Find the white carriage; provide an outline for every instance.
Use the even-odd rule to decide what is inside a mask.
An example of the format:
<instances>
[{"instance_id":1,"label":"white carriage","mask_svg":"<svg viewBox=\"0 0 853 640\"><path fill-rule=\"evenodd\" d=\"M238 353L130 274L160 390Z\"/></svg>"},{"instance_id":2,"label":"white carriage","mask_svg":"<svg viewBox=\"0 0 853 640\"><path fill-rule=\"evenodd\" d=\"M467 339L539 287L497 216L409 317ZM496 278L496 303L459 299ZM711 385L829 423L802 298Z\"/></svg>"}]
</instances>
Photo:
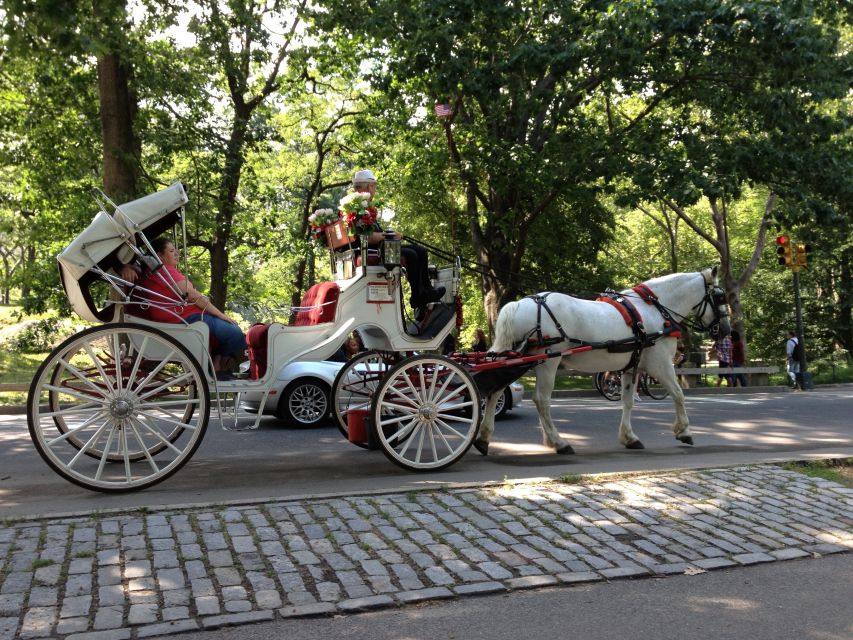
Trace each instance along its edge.
<instances>
[{"instance_id":1,"label":"white carriage","mask_svg":"<svg viewBox=\"0 0 853 640\"><path fill-rule=\"evenodd\" d=\"M466 364L435 354L455 325L460 261L436 271L434 284L447 289L443 299L431 306L429 317L418 323L407 323L403 312L400 260L377 261L364 250L330 253L336 280L315 285L306 295L293 324L274 323L249 330L250 378L217 381L209 351L210 333L204 322L161 323L146 318L148 308L174 309L185 302L177 293L174 300L159 300L119 276L120 266L136 259L155 269L161 265L148 240L163 232L184 230L183 209L188 199L181 183L121 206L105 201L91 223L58 257L61 279L72 309L83 319L97 324L70 337L52 351L32 381L28 401L29 430L38 452L57 473L82 487L109 492L143 489L167 478L190 459L203 438L212 411L226 428L239 425L236 414L241 393L260 393L263 399L252 428L257 428L272 381L281 366L297 360L320 361L334 354L349 333L357 328L369 350L343 367L333 388L334 413L341 431L363 447L369 439L349 433L347 419L367 412L370 438L394 463L411 470L433 470L448 466L465 454L476 436L480 414L479 392Z\"/></svg>"}]
</instances>

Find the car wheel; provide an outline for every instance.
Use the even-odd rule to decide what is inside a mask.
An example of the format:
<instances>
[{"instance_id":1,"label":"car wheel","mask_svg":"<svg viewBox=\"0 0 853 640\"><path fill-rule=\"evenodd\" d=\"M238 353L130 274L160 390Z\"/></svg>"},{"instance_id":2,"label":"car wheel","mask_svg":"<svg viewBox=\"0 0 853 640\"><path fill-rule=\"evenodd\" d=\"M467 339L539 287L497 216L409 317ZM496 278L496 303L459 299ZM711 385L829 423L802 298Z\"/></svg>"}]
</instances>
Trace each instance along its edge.
<instances>
[{"instance_id":1,"label":"car wheel","mask_svg":"<svg viewBox=\"0 0 853 640\"><path fill-rule=\"evenodd\" d=\"M511 392L508 386L506 387L498 400L495 410L495 418L505 415L511 406ZM484 396L481 400L481 414L485 412L486 400Z\"/></svg>"},{"instance_id":2,"label":"car wheel","mask_svg":"<svg viewBox=\"0 0 853 640\"><path fill-rule=\"evenodd\" d=\"M276 411L276 415L282 420L293 426L308 427L316 426L324 422L330 414L330 388L322 381L310 378L302 378L291 383L284 391L279 399Z\"/></svg>"}]
</instances>

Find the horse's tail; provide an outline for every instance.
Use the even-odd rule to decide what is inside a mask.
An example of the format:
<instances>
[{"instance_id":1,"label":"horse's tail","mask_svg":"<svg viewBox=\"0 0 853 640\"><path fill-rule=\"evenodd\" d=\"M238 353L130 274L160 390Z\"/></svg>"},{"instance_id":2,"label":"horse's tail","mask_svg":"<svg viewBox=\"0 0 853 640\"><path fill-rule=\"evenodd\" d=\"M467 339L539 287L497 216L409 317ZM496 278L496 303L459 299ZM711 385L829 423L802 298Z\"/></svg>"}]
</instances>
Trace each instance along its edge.
<instances>
[{"instance_id":1,"label":"horse's tail","mask_svg":"<svg viewBox=\"0 0 853 640\"><path fill-rule=\"evenodd\" d=\"M519 301L514 301L508 303L501 308L495 326L495 338L491 350L495 352L501 352L513 349L514 329L514 321L519 305Z\"/></svg>"}]
</instances>

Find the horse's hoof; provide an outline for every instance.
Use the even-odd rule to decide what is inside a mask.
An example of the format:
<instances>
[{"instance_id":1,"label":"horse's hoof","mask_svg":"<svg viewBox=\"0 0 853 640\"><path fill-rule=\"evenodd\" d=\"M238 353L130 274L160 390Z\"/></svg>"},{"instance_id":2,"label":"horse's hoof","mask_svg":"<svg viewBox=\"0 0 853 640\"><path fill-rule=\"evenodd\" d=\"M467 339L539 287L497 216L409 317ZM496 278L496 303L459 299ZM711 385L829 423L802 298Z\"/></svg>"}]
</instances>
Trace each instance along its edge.
<instances>
[{"instance_id":1,"label":"horse's hoof","mask_svg":"<svg viewBox=\"0 0 853 640\"><path fill-rule=\"evenodd\" d=\"M477 451L481 453L484 456L488 455L489 442L484 440L474 440L473 445Z\"/></svg>"},{"instance_id":2,"label":"horse's hoof","mask_svg":"<svg viewBox=\"0 0 853 640\"><path fill-rule=\"evenodd\" d=\"M625 445L626 449L636 450L640 450L645 449L644 445L643 444L640 440L635 440Z\"/></svg>"},{"instance_id":3,"label":"horse's hoof","mask_svg":"<svg viewBox=\"0 0 853 640\"><path fill-rule=\"evenodd\" d=\"M686 435L682 435L680 436L676 436L677 439L681 442L688 445L693 445L694 443L692 436Z\"/></svg>"},{"instance_id":4,"label":"horse's hoof","mask_svg":"<svg viewBox=\"0 0 853 640\"><path fill-rule=\"evenodd\" d=\"M562 455L570 455L575 453L571 445L567 444L561 447L556 448L556 453Z\"/></svg>"}]
</instances>

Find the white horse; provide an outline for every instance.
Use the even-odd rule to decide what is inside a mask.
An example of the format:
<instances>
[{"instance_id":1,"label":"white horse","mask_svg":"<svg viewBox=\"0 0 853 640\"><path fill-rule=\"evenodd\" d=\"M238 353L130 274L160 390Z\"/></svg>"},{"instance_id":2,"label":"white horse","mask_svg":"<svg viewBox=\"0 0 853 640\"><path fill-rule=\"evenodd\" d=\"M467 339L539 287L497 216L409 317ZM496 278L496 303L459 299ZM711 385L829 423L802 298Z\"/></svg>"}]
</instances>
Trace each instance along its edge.
<instances>
[{"instance_id":1,"label":"white horse","mask_svg":"<svg viewBox=\"0 0 853 640\"><path fill-rule=\"evenodd\" d=\"M700 272L672 274L650 280L618 295L630 302L641 322L639 333L629 325L630 315L621 304L584 300L558 293L541 294L506 304L498 315L493 352L520 351L532 343L525 353L558 352L581 346L594 346L591 350L579 352L565 357L572 369L590 373L638 368L646 371L660 382L672 397L676 415L672 431L679 441L692 445L693 440L684 406L684 395L677 381L673 360L677 345L677 334L667 335L687 323L687 316L694 315L693 328L709 332L713 335L727 335L730 331L724 293L717 285L717 267ZM574 453L572 447L557 432L550 413L550 400L558 367L562 358L554 356L535 367L536 383L533 399L538 412L545 446L553 446L558 454ZM619 431L619 443L630 449L643 449L643 445L631 428L630 417L634 402L633 375L622 375L622 396L623 408ZM487 395L486 407L475 446L483 455L487 454L489 441L494 430L495 407L502 390ZM535 299L545 296L544 305Z\"/></svg>"}]
</instances>

